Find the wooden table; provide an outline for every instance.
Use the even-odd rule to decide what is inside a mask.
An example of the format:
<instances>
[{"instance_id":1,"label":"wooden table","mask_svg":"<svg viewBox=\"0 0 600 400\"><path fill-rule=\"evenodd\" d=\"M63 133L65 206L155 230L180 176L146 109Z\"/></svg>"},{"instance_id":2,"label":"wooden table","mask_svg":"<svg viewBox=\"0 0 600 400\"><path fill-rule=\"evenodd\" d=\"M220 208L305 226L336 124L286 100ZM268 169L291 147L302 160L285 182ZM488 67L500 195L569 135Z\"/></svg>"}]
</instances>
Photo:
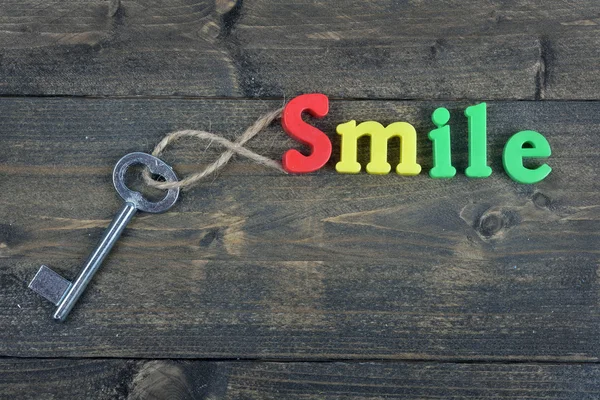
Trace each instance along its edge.
<instances>
[{"instance_id":1,"label":"wooden table","mask_svg":"<svg viewBox=\"0 0 600 400\"><path fill-rule=\"evenodd\" d=\"M179 0L175 1L15 0L0 3L0 399L516 399L600 399L600 237L600 138L600 6L597 0L395 1ZM111 184L111 169L122 154L150 150L168 131L205 128L233 140L254 120L300 93L323 92L332 99L328 117L310 122L327 133L335 149L331 160L319 173L289 177L238 157L214 177L187 191L167 214L136 216L65 324L53 322L53 307L26 287L42 263L72 279L121 203ZM416 126L422 174L415 177L336 174L340 142L334 126L350 120L407 121ZM508 137L525 128L540 131L552 145L551 175L536 186L513 182L502 169L501 151ZM493 176L480 180L466 178L467 152L465 106L488 102L489 158ZM440 105L450 108L456 178L431 180L431 112ZM174 145L163 157L182 176L206 167L224 150L215 144L190 140ZM248 148L275 159L298 145L275 123L248 144ZM362 141L360 159L367 160L368 144ZM390 157L398 158L398 142L390 145Z\"/></svg>"}]
</instances>

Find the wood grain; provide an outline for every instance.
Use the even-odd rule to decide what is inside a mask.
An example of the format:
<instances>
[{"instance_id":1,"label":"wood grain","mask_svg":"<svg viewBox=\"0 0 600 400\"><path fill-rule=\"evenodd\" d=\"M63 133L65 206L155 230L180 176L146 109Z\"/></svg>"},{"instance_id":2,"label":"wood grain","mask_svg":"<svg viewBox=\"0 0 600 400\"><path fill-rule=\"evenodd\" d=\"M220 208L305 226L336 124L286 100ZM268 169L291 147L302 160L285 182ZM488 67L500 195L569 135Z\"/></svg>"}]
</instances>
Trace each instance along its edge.
<instances>
[{"instance_id":1,"label":"wood grain","mask_svg":"<svg viewBox=\"0 0 600 400\"><path fill-rule=\"evenodd\" d=\"M279 101L2 98L0 102L0 205L0 355L24 357L271 358L303 360L343 359L364 360L395 359L445 360L598 361L600 352L597 336L600 207L596 134L600 121L600 102L489 102L489 152L494 174L485 180L467 179L463 174L467 159L464 102L446 103L452 112L454 162L459 172L454 180L432 180L424 173L417 177L342 175L333 172L338 152L321 172L305 176L285 176L238 158L211 181L184 193L179 203L167 214L136 217L65 325L51 321L52 306L25 287L43 262L72 278L120 204L109 179L113 164L128 151L148 151L168 131L183 128L207 128L233 139L258 116L281 105ZM415 124L419 135L419 159L426 172L431 166L431 146L426 139L430 115L439 103L387 101L333 101L330 114L317 123L339 148L335 125L354 118L360 121L374 119L386 124L402 119ZM502 170L500 153L507 138L521 129L536 129L547 137L553 149L551 176L536 186L513 183ZM214 160L221 149L192 141L179 144L164 156L182 175ZM275 125L251 141L250 148L276 159L289 147L298 147ZM390 157L398 158L398 143L390 146ZM364 162L368 146L363 142L361 157Z\"/></svg>"},{"instance_id":2,"label":"wood grain","mask_svg":"<svg viewBox=\"0 0 600 400\"><path fill-rule=\"evenodd\" d=\"M320 91L337 98L406 99L598 99L600 53L597 0L562 1L510 0L483 2L455 0L417 1L362 0L294 2L265 0L245 1L222 0L132 1L77 0L66 2L43 0L16 0L0 4L0 95L148 96L190 96L250 98L289 97L305 92Z\"/></svg>"},{"instance_id":3,"label":"wood grain","mask_svg":"<svg viewBox=\"0 0 600 400\"><path fill-rule=\"evenodd\" d=\"M116 360L0 359L0 399L31 399L40 400L62 398L67 394L74 399L122 400L153 399L187 400L198 399L369 399L463 399L467 398L488 399L569 399L578 400L597 399L600 395L597 383L600 378L600 367L596 364L474 364L406 362L379 363L373 362L354 363L334 362L320 363L226 362L154 360Z\"/></svg>"},{"instance_id":4,"label":"wood grain","mask_svg":"<svg viewBox=\"0 0 600 400\"><path fill-rule=\"evenodd\" d=\"M176 0L167 2L139 0L13 0L0 2L0 399L486 399L598 399L600 347L597 330L600 319L600 200L598 133L600 106L600 98L600 11L597 0L392 1ZM165 133L179 129L208 129L234 140L256 118L298 94L322 91L333 99L329 116L314 123L331 137L335 152L324 170L305 176L284 176L236 157L224 171L184 194L170 213L137 216L64 325L50 320L54 308L26 287L41 263L72 279L120 204L109 176L116 160L130 151L149 151ZM419 177L340 175L334 172L340 145L334 126L351 119L412 122L418 130L419 159L424 171ZM542 132L552 145L552 174L538 185L517 185L502 171L501 148L512 134L526 128ZM488 99L490 179L474 180L463 176L467 161L465 106ZM446 181L429 179L432 150L427 138L432 110L441 105L450 107L456 178ZM215 144L183 141L164 155L181 176L215 161L221 150ZM249 143L249 148L276 160L290 147L302 149L275 124ZM161 194L144 188L132 172L129 184L152 197ZM389 162L399 159L399 142L390 143ZM361 140L360 162L366 165L369 145Z\"/></svg>"}]
</instances>

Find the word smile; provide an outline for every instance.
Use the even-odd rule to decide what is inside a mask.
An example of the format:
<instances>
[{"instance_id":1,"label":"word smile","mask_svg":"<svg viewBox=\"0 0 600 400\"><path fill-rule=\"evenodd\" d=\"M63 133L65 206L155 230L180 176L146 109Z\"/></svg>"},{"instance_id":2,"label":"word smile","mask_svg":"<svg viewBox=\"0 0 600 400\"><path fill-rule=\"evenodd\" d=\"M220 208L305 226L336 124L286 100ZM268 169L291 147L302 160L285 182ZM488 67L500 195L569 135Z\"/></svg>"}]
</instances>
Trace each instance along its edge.
<instances>
[{"instance_id":1,"label":"word smile","mask_svg":"<svg viewBox=\"0 0 600 400\"><path fill-rule=\"evenodd\" d=\"M341 157L335 168L338 173L355 174L361 172L361 166L357 159L357 147L358 139L364 136L370 136L370 161L365 168L368 174L388 174L391 170L391 166L387 161L388 140L395 137L400 138L400 158L396 168L396 173L404 176L414 176L421 173L421 167L417 162L417 133L414 127L406 122L394 122L385 127L377 121L357 122L353 120L337 126L336 131L341 137ZM282 163L285 170L291 173L302 174L316 171L323 167L331 157L332 145L326 134L303 120L302 113L307 112L317 118L323 118L329 112L329 101L326 95L316 93L301 95L293 99L285 106L282 116L282 125L287 134L298 141L310 147L311 151L310 155L305 155L294 149L287 151L283 156ZM546 164L533 168L524 167L523 158L545 158L551 156L551 148L545 137L536 131L526 130L514 134L505 145L502 157L505 171L516 182L527 184L540 183L551 171L551 167ZM487 164L487 109L486 102L466 108L465 112L468 122L468 166L465 170L465 175L471 178L485 178L491 176L492 170ZM433 153L433 167L428 174L433 178L452 178L456 173L456 168L452 166L450 119L450 112L442 107L435 110L432 115L432 121L436 128L429 132L428 138L432 141Z\"/></svg>"}]
</instances>

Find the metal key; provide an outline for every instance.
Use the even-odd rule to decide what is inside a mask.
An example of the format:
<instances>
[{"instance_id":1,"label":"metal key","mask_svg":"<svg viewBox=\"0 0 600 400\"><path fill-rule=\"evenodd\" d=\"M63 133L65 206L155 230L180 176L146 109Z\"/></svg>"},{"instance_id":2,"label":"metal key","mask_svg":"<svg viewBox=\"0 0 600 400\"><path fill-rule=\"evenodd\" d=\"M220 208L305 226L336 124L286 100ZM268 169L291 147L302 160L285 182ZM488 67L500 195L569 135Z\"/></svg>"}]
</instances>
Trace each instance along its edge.
<instances>
[{"instance_id":1,"label":"metal key","mask_svg":"<svg viewBox=\"0 0 600 400\"><path fill-rule=\"evenodd\" d=\"M70 282L43 264L29 285L30 288L58 306L53 318L63 322L93 277L129 222L138 210L153 213L159 213L167 210L177 201L179 194L179 188L169 189L165 197L157 202L152 202L143 197L141 193L129 189L125 184L125 173L130 166L140 164L145 166L154 174L160 175L168 182L174 182L178 180L171 167L158 158L145 153L137 152L126 155L120 159L113 170L113 182L116 189L125 202L104 233L98 244L89 257L75 281Z\"/></svg>"}]
</instances>

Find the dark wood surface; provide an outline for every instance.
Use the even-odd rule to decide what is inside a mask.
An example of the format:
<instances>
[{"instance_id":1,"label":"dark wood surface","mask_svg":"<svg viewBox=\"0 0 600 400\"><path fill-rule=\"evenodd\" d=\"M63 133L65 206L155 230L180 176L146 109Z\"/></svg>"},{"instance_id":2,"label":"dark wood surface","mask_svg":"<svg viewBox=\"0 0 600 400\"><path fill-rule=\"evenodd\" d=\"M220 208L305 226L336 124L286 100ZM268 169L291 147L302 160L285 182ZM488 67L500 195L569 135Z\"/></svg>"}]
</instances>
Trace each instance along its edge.
<instances>
[{"instance_id":1,"label":"dark wood surface","mask_svg":"<svg viewBox=\"0 0 600 400\"><path fill-rule=\"evenodd\" d=\"M44 0L3 1L0 5L0 93L8 95L110 95L256 97L287 97L306 92L321 91L333 97L352 98L426 99L596 99L600 80L600 14L597 0L519 0L485 1L441 0L428 1L352 0L337 1L239 0L181 0L162 2L115 0L72 0L67 3Z\"/></svg>"},{"instance_id":2,"label":"dark wood surface","mask_svg":"<svg viewBox=\"0 0 600 400\"><path fill-rule=\"evenodd\" d=\"M74 360L46 359L28 360L5 359L0 362L0 399L43 399L58 398L55 393L69 393L73 398L110 400L121 399L294 399L489 399L566 399L592 400L600 398L600 391L597 383L600 378L600 367L596 364L464 364L429 362L333 362L329 363L299 362L212 362L208 361L81 359ZM37 384L31 385L33 379Z\"/></svg>"},{"instance_id":3,"label":"dark wood surface","mask_svg":"<svg viewBox=\"0 0 600 400\"><path fill-rule=\"evenodd\" d=\"M0 3L0 324L0 398L141 399L432 398L455 399L520 398L599 399L600 203L598 128L600 124L599 32L600 8L596 1L350 1L326 2L250 1L180 2L78 1L66 3L26 0ZM65 324L50 320L54 307L26 288L41 263L73 278L121 203L111 184L111 169L121 156L132 151L149 151L168 132L179 129L209 129L233 140L262 113L282 106L292 95L319 90L332 98L330 115L314 124L326 132L335 146L331 162L316 174L289 177L237 157L219 174L184 194L174 208L163 215L140 215L133 221ZM338 175L333 168L340 155L335 125L350 120L408 121L417 127L421 176ZM525 128L544 133L552 147L552 175L537 185L516 184L502 170L501 151L508 137ZM475 180L463 176L467 160L465 106L488 100L489 156L494 173L489 179ZM451 109L455 179L431 180L430 113L441 104ZM223 150L212 144L184 140L163 155L181 176L202 168ZM247 144L251 149L275 159L294 146L276 123ZM398 143L391 143L390 160L398 158ZM362 142L360 160L367 161L368 146Z\"/></svg>"}]
</instances>

